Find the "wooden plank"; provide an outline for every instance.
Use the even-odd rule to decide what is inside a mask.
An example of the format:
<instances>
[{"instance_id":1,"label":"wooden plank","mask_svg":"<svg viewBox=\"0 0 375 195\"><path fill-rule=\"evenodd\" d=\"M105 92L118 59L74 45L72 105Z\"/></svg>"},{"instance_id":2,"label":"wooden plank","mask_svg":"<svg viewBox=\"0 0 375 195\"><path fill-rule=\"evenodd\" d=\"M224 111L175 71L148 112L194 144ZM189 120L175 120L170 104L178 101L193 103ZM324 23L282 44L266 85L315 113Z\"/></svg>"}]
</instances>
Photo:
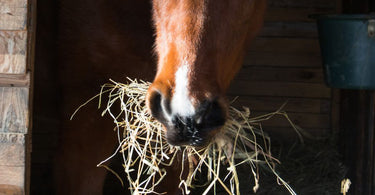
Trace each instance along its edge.
<instances>
[{"instance_id":1,"label":"wooden plank","mask_svg":"<svg viewBox=\"0 0 375 195\"><path fill-rule=\"evenodd\" d=\"M22 134L4 133L0 133L0 166L24 166L25 164L25 136Z\"/></svg>"},{"instance_id":2,"label":"wooden plank","mask_svg":"<svg viewBox=\"0 0 375 195\"><path fill-rule=\"evenodd\" d=\"M321 68L322 66L322 60L320 54L295 54L291 53L285 54L286 53L265 52L250 52L245 56L244 61L244 66L269 66L276 67L274 66L285 67L295 67L302 68L300 67L311 68Z\"/></svg>"},{"instance_id":3,"label":"wooden plank","mask_svg":"<svg viewBox=\"0 0 375 195\"><path fill-rule=\"evenodd\" d=\"M348 90L341 90L340 129L339 142L345 165L349 168L348 175L352 180L354 185L351 187L353 194L374 194L375 188L374 184L375 174L374 163L375 165L375 150L374 152L375 144L375 139L374 134L375 126L375 92L370 90Z\"/></svg>"},{"instance_id":4,"label":"wooden plank","mask_svg":"<svg viewBox=\"0 0 375 195\"><path fill-rule=\"evenodd\" d=\"M303 54L312 54L316 55L320 54L320 49L319 40L317 39L295 38L288 38L281 37L283 38L277 37L275 38L271 37L267 38L261 37L257 37L253 42L248 50L250 52L269 52L283 54L287 53L291 53L296 55Z\"/></svg>"},{"instance_id":5,"label":"wooden plank","mask_svg":"<svg viewBox=\"0 0 375 195\"><path fill-rule=\"evenodd\" d=\"M312 8L310 7L319 8L335 8L336 6L336 0L303 0L305 1L297 0L268 0L268 6L271 7L276 7L291 8L289 7L297 8L295 7L302 8Z\"/></svg>"},{"instance_id":6,"label":"wooden plank","mask_svg":"<svg viewBox=\"0 0 375 195\"><path fill-rule=\"evenodd\" d=\"M287 97L293 97L314 98L330 98L331 92L329 88L322 84L308 83L301 83L279 82L269 82L257 81L251 82L235 80L232 84L228 91L228 95L234 95L243 96L241 95L250 96L264 96Z\"/></svg>"},{"instance_id":7,"label":"wooden plank","mask_svg":"<svg viewBox=\"0 0 375 195\"><path fill-rule=\"evenodd\" d=\"M0 166L0 171L1 175L0 180L0 184L12 185L22 187L23 189L24 183L25 166Z\"/></svg>"},{"instance_id":8,"label":"wooden plank","mask_svg":"<svg viewBox=\"0 0 375 195\"><path fill-rule=\"evenodd\" d=\"M0 132L9 133L7 132L16 133L25 133L27 132L29 120L28 115L28 88L14 88L0 87Z\"/></svg>"},{"instance_id":9,"label":"wooden plank","mask_svg":"<svg viewBox=\"0 0 375 195\"><path fill-rule=\"evenodd\" d=\"M237 108L241 108L243 106L249 107L251 111L255 111L272 112L277 110L284 104L286 105L283 109L285 112L301 113L330 114L330 107L331 103L329 99L316 99L298 98L276 97L265 97L243 96L239 96L236 100L232 105ZM234 99L234 97L229 97L229 99Z\"/></svg>"},{"instance_id":10,"label":"wooden plank","mask_svg":"<svg viewBox=\"0 0 375 195\"><path fill-rule=\"evenodd\" d=\"M298 22L266 22L263 27L259 35L257 36L262 37L289 37L308 38L317 38L318 36L317 27L316 23Z\"/></svg>"},{"instance_id":11,"label":"wooden plank","mask_svg":"<svg viewBox=\"0 0 375 195\"><path fill-rule=\"evenodd\" d=\"M341 99L340 89L332 89L331 106L331 121L332 131L338 135L338 134L340 130L340 112L341 114L340 107L340 97Z\"/></svg>"},{"instance_id":12,"label":"wooden plank","mask_svg":"<svg viewBox=\"0 0 375 195\"><path fill-rule=\"evenodd\" d=\"M26 55L27 31L0 31L0 73L17 74L25 74L26 70Z\"/></svg>"},{"instance_id":13,"label":"wooden plank","mask_svg":"<svg viewBox=\"0 0 375 195\"><path fill-rule=\"evenodd\" d=\"M37 11L40 8L37 5L37 0L27 0L28 2L27 37L27 47L26 54L27 52L26 61L26 69L27 73L31 72L35 75L35 70L34 66L35 62L36 35L37 29L36 31L37 17ZM31 163L32 141L32 137L33 133L32 131L32 127L27 129L27 134L25 140L25 159L26 157L24 180L25 182L23 187L25 194L31 194L30 188L31 184ZM31 122L32 120L33 97L35 96L34 91L34 83L29 88L29 107L28 111L31 113L27 116ZM48 49L53 49L52 47ZM46 31L50 33L52 32Z\"/></svg>"},{"instance_id":14,"label":"wooden plank","mask_svg":"<svg viewBox=\"0 0 375 195\"><path fill-rule=\"evenodd\" d=\"M322 68L299 68L277 67L251 66L244 66L239 72L235 78L236 80L253 81L272 81L289 82L312 83L319 83L324 84L324 76Z\"/></svg>"},{"instance_id":15,"label":"wooden plank","mask_svg":"<svg viewBox=\"0 0 375 195\"><path fill-rule=\"evenodd\" d=\"M286 8L270 7L269 9L268 7L265 17L265 21L268 22L315 22L315 20L309 17L310 15L317 14L331 14L336 12L335 8L318 8L314 7L306 8Z\"/></svg>"},{"instance_id":16,"label":"wooden plank","mask_svg":"<svg viewBox=\"0 0 375 195\"><path fill-rule=\"evenodd\" d=\"M0 0L0 30L21 30L26 29L27 21L27 0Z\"/></svg>"},{"instance_id":17,"label":"wooden plank","mask_svg":"<svg viewBox=\"0 0 375 195\"><path fill-rule=\"evenodd\" d=\"M30 73L26 73L28 74L0 74L0 87L26 87L30 85Z\"/></svg>"},{"instance_id":18,"label":"wooden plank","mask_svg":"<svg viewBox=\"0 0 375 195\"><path fill-rule=\"evenodd\" d=\"M287 114L291 121L296 125L297 125L302 128L309 128L326 129L330 128L330 118L329 114L321 114L299 113L292 113L288 112ZM288 120L283 116L281 115L274 115L273 117L267 120L261 122L262 126L266 128L267 127L292 127ZM253 117L258 116L260 116L271 113L269 112L253 112L252 115Z\"/></svg>"},{"instance_id":19,"label":"wooden plank","mask_svg":"<svg viewBox=\"0 0 375 195\"><path fill-rule=\"evenodd\" d=\"M24 193L23 189L21 187L12 185L4 185L0 184L0 194L3 195L23 195Z\"/></svg>"}]
</instances>

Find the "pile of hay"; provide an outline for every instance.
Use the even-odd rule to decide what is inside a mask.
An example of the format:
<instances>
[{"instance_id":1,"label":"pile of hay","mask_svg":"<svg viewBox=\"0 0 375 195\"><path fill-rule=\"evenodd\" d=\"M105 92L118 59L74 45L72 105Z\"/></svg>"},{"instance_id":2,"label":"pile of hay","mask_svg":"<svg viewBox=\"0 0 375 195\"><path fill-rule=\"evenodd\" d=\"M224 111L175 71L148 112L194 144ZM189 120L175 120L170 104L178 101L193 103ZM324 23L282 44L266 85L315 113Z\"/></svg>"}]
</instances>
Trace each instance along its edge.
<instances>
[{"instance_id":1,"label":"pile of hay","mask_svg":"<svg viewBox=\"0 0 375 195\"><path fill-rule=\"evenodd\" d=\"M247 166L251 171L253 184L247 183L246 187L250 186L255 193L259 187L259 166L268 167L274 177L274 185L281 185L291 194L296 194L293 190L275 171L274 167L278 160L271 156L270 139L263 131L260 123L276 115L283 115L290 121L285 113L280 110L260 117L251 118L249 109L244 107L242 111L231 107L229 111L229 118L222 130L207 147L199 150L193 147L180 147L168 145L164 136L162 125L150 116L145 105L145 96L150 83L129 79L129 84L123 84L114 82L104 85L101 92L98 96L102 97L104 94L108 94L108 101L102 114L109 114L114 120L119 142L119 146L114 155L98 164L101 166L119 152L122 156L124 163L124 168L132 194L164 193L155 191L155 187L165 178L166 172L162 167L171 165L176 161L183 161L181 169L187 169L184 165L188 164L188 176L184 177L180 176L180 186L188 194L195 188L196 180L204 171L206 180L202 194L215 194L220 187L228 194L240 194L240 184L237 167ZM112 111L119 106L121 110L116 112Z\"/></svg>"},{"instance_id":2,"label":"pile of hay","mask_svg":"<svg viewBox=\"0 0 375 195\"><path fill-rule=\"evenodd\" d=\"M347 173L347 169L342 162L342 158L338 151L335 139L336 135L332 135L328 138L322 139L311 139L305 138L305 143L286 144L284 143L277 144L273 143L274 154L277 154L278 158L282 163L275 166L276 172L289 183L298 194L307 195L314 195L319 194L323 195L340 194L341 181L346 181L345 178ZM285 195L289 193L279 186L272 185L274 181L269 177L273 176L271 172L263 171L261 174L263 179L260 185L265 186L259 190L257 194L262 194Z\"/></svg>"}]
</instances>

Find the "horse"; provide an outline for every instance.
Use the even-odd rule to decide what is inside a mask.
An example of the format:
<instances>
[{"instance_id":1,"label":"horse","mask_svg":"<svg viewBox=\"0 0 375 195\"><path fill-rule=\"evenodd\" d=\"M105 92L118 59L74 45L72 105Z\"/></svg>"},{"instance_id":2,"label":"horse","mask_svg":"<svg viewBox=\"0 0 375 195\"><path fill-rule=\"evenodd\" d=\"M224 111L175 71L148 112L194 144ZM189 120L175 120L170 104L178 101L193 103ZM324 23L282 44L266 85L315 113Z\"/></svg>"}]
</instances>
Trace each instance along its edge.
<instances>
[{"instance_id":1,"label":"horse","mask_svg":"<svg viewBox=\"0 0 375 195\"><path fill-rule=\"evenodd\" d=\"M147 104L153 116L165 126L167 141L173 145L184 145L201 146L206 144L218 131L224 124L227 117L228 104L225 98L225 93L231 81L241 66L246 47L255 37L263 22L263 15L266 5L264 0L214 1L172 1L153 0L153 15L156 32L156 51L158 59L157 64L158 68L155 79L148 91Z\"/></svg>"},{"instance_id":2,"label":"horse","mask_svg":"<svg viewBox=\"0 0 375 195\"><path fill-rule=\"evenodd\" d=\"M219 131L226 121L228 109L228 105L225 95L231 81L240 68L246 49L261 28L266 7L266 0L239 0L235 1L221 0L153 0L150 6L148 1L117 0L109 2L102 0L65 0L60 2L59 31L59 65L60 79L63 83L61 105L61 139L55 166L56 194L102 194L105 187L106 171L94 166L111 153L117 144L114 134L107 130L113 126L111 120L100 117L96 110L96 105L90 104L79 113L73 121L68 120L69 116L82 101L97 93L101 84L105 83L107 79L122 80L125 75L134 78L149 79L155 76L147 94L146 103L151 115L163 124L167 140L170 144L180 146L189 145L199 147L208 143ZM180 194L184 193L178 186L176 175L180 168L178 164L167 168L167 175L157 190L171 194ZM152 55L152 45L154 45L155 61ZM127 189L122 189L122 195ZM115 193L107 191L109 195Z\"/></svg>"}]
</instances>

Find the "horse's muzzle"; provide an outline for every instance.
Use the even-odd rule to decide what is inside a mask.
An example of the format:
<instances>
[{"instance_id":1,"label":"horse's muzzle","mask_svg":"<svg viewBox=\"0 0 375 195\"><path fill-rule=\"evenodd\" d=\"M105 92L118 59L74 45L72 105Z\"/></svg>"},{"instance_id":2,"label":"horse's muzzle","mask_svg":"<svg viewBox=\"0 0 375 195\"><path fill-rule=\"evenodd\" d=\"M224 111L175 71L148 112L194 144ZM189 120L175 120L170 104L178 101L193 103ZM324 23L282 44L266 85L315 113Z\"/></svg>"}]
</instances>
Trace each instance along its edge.
<instances>
[{"instance_id":1,"label":"horse's muzzle","mask_svg":"<svg viewBox=\"0 0 375 195\"><path fill-rule=\"evenodd\" d=\"M226 122L226 111L225 106L220 103L217 99L211 100L205 100L200 103L195 110L195 113L189 116L179 116L178 114L174 114L170 107L170 102L159 93L155 92L148 98L148 106L152 114L158 121L162 123L166 130L166 137L169 144L179 146L185 146L187 145L200 147L209 143L210 141Z\"/></svg>"},{"instance_id":2,"label":"horse's muzzle","mask_svg":"<svg viewBox=\"0 0 375 195\"><path fill-rule=\"evenodd\" d=\"M192 116L187 117L173 116L171 123L166 125L167 131L167 140L170 144L175 145L181 145L202 146L206 145L215 135L225 123L225 113L222 109L218 102L215 100L213 101L204 101L198 108L197 112Z\"/></svg>"}]
</instances>

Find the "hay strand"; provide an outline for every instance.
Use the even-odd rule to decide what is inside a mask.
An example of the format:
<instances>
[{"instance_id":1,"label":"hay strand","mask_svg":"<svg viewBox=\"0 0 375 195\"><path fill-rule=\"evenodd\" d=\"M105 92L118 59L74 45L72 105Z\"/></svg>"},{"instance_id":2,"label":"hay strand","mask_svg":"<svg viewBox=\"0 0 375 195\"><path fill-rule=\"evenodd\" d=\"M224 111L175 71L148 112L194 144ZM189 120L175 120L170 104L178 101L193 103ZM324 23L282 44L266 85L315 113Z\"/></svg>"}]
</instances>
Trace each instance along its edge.
<instances>
[{"instance_id":1,"label":"hay strand","mask_svg":"<svg viewBox=\"0 0 375 195\"><path fill-rule=\"evenodd\" d=\"M97 165L102 166L118 152L122 155L124 163L124 169L132 194L146 194L155 193L160 194L164 192L155 192L156 187L164 178L167 172L161 166L171 166L176 160L181 162L182 170L188 168L188 176L184 179L181 171L180 178L180 188L184 190L186 194L190 194L190 189L194 187L194 181L197 175L202 173L202 169L207 169L207 177L206 188L203 194L207 194L213 191L215 195L219 185L230 195L240 195L240 183L236 167L247 164L253 175L254 179L253 192L257 191L259 187L259 165L265 165L271 169L278 183L286 188L290 194L296 194L290 186L274 171L274 164L280 162L270 153L270 139L262 129L261 122L278 115L284 116L298 133L301 140L302 136L282 108L270 114L251 118L249 109L245 107L241 110L231 107L229 109L229 118L219 134L204 148L198 149L190 146L182 147L169 145L164 136L162 125L150 116L146 108L145 103L146 93L150 83L142 81L133 80L128 78L128 84L123 84L111 80L111 83L103 85L101 93L94 98L99 97L99 106L102 106L102 98L104 94L108 95L108 100L101 115L109 114L116 125L119 146L115 153L107 159ZM117 112L111 111L118 106L122 109ZM221 172L226 172L222 178ZM183 166L188 163L188 167Z\"/></svg>"}]
</instances>

